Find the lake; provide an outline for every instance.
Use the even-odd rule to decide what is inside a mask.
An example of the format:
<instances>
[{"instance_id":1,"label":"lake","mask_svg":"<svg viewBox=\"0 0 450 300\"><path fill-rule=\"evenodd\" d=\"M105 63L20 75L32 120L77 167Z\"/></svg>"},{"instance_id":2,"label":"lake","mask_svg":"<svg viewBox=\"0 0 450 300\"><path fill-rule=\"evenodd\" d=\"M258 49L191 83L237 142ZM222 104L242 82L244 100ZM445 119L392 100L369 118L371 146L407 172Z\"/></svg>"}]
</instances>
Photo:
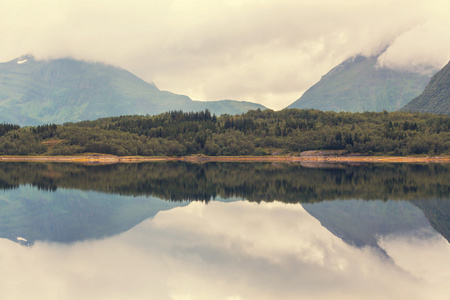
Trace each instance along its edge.
<instances>
[{"instance_id":1,"label":"lake","mask_svg":"<svg viewBox=\"0 0 450 300\"><path fill-rule=\"evenodd\" d=\"M152 162L135 164L83 165L64 163L0 163L0 295L0 299L224 299L228 300L269 299L449 299L450 261L450 164L355 164L217 163Z\"/></svg>"}]
</instances>

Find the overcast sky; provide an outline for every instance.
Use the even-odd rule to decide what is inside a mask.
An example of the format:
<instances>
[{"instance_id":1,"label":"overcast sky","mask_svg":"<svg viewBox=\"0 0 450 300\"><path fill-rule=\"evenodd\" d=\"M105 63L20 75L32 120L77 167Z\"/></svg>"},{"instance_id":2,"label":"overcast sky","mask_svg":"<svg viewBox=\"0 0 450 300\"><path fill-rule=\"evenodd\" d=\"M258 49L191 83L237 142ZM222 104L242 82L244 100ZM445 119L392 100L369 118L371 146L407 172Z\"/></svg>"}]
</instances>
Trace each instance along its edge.
<instances>
[{"instance_id":1,"label":"overcast sky","mask_svg":"<svg viewBox=\"0 0 450 300\"><path fill-rule=\"evenodd\" d=\"M138 1L92 0L2 0L0 15L0 61L5 62L24 54L31 54L40 59L67 57L103 62L124 68L147 81L155 83L160 89L190 96L193 100L213 100L230 99L257 102L273 109L281 109L295 101L325 73L348 57L361 53L367 55L375 54L388 47L379 62L391 67L421 70L425 66L443 67L450 59L450 2L446 0L251 0L244 1L234 0L219 1L215 0L144 0Z\"/></svg>"}]
</instances>

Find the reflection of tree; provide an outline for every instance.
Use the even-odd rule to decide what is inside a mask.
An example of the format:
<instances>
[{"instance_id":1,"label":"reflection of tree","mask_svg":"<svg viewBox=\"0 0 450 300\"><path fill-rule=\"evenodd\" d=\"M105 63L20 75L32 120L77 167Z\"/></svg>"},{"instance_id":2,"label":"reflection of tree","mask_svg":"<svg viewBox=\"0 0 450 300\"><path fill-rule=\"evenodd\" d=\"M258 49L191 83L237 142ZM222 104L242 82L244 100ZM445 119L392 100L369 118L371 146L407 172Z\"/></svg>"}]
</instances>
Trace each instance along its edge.
<instances>
[{"instance_id":1,"label":"reflection of tree","mask_svg":"<svg viewBox=\"0 0 450 300\"><path fill-rule=\"evenodd\" d=\"M150 195L173 201L186 200L198 200L207 201L216 197L239 197L257 201L311 202L336 199L416 199L447 198L450 193L450 174L448 166L436 164L424 165L396 164L356 166L345 166L316 169L293 164L245 163L217 163L195 164L180 162L154 162L156 163L122 164L99 166L89 166L53 163L46 164L38 163L0 163L0 188L7 189L14 188L21 184L30 184L39 188L52 191L58 188L71 188L127 195Z\"/></svg>"}]
</instances>

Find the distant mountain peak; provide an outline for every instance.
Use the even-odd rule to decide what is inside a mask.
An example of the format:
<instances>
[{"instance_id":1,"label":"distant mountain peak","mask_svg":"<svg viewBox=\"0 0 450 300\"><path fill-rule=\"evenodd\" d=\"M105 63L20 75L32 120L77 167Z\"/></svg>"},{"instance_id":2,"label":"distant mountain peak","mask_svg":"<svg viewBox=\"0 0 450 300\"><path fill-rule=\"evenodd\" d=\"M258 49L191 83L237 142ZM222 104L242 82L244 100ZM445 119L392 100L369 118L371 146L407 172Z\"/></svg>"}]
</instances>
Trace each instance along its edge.
<instances>
[{"instance_id":1,"label":"distant mountain peak","mask_svg":"<svg viewBox=\"0 0 450 300\"><path fill-rule=\"evenodd\" d=\"M384 67L378 65L378 61L379 55L370 56L356 55L345 60L332 69L327 73L314 85L309 89L297 100L287 107L289 108L316 109L327 111L347 111L351 112L374 111L394 111L399 109L405 105L409 100L420 94L431 76L412 72L396 70Z\"/></svg>"},{"instance_id":2,"label":"distant mountain peak","mask_svg":"<svg viewBox=\"0 0 450 300\"><path fill-rule=\"evenodd\" d=\"M34 61L35 59L33 55L29 54L25 55L23 55L13 60L13 62L17 63L18 64L22 64L30 61Z\"/></svg>"},{"instance_id":3,"label":"distant mountain peak","mask_svg":"<svg viewBox=\"0 0 450 300\"><path fill-rule=\"evenodd\" d=\"M49 123L61 124L67 122L74 122L121 115L153 115L172 110L197 111L208 109L218 115L225 113L232 114L240 114L252 109L266 109L262 105L254 103L233 101L224 103L220 101L194 101L186 96L160 90L152 83L148 83L126 70L106 64L89 62L66 58L47 60L37 60L31 55L23 55L13 60L5 63L0 63L0 122L12 123L22 125L35 125Z\"/></svg>"}]
</instances>

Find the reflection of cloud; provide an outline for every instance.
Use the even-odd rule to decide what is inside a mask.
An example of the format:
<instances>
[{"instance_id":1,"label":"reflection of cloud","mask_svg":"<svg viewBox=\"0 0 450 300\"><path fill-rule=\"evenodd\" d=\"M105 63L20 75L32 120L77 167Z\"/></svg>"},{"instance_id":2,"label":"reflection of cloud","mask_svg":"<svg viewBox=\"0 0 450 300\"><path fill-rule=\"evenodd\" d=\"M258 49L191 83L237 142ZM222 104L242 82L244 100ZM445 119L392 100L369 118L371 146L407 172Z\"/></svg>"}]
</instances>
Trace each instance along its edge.
<instances>
[{"instance_id":1,"label":"reflection of cloud","mask_svg":"<svg viewBox=\"0 0 450 300\"><path fill-rule=\"evenodd\" d=\"M412 235L405 236L399 235L389 235L380 239L380 244L401 268L411 273L414 277L442 286L446 286L450 281L450 244L440 235L424 231L419 231ZM410 249L414 249L413 253Z\"/></svg>"},{"instance_id":2,"label":"reflection of cloud","mask_svg":"<svg viewBox=\"0 0 450 300\"><path fill-rule=\"evenodd\" d=\"M349 246L326 230L299 205L272 203L257 204L245 202L225 203L212 202L207 205L192 202L189 206L159 213L153 220L148 220L126 233L119 236L99 241L83 242L71 245L37 243L31 248L22 247L7 240L0 240L0 298L17 299L100 299L301 299L305 298L324 299L420 299L427 298L438 299L443 286L440 281L428 280L432 273L422 273L422 279L414 278L368 248L359 249ZM426 260L448 260L450 251L443 248ZM415 252L414 248L408 248L412 258Z\"/></svg>"}]
</instances>

